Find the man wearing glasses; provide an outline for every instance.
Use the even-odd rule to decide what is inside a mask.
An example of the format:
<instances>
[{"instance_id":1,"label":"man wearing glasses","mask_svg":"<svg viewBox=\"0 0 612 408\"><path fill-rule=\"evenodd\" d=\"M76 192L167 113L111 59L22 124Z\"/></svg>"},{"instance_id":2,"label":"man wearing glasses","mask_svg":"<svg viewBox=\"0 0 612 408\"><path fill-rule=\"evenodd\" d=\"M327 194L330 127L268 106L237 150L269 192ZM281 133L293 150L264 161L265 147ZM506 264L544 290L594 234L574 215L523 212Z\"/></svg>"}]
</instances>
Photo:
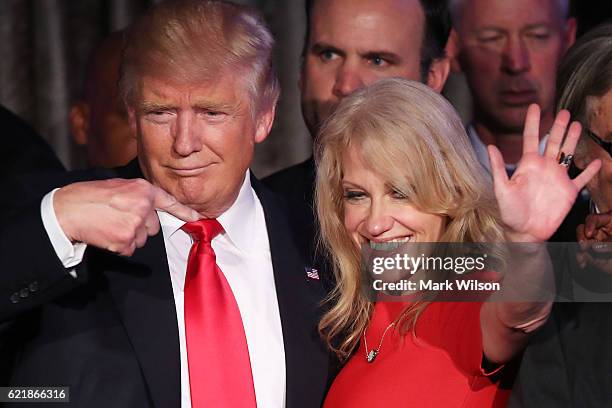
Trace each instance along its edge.
<instances>
[{"instance_id":1,"label":"man wearing glasses","mask_svg":"<svg viewBox=\"0 0 612 408\"><path fill-rule=\"evenodd\" d=\"M568 53L561 63L558 72L558 84L557 109L567 108L574 118L582 123L583 131L576 150L574 159L577 169L583 169L593 160L600 159L602 163L601 171L586 185L590 198L589 210L583 210L578 223L578 227L569 232L580 241L611 241L612 229L612 51L609 45L612 38L612 24L606 24L595 29L585 35Z\"/></svg>"},{"instance_id":2,"label":"man wearing glasses","mask_svg":"<svg viewBox=\"0 0 612 408\"><path fill-rule=\"evenodd\" d=\"M604 96L595 99L592 110L590 124L590 130L587 126L583 129L582 148L579 155L576 158L576 164L581 170L592 161L598 158L604 163L600 171L587 186L591 196L591 212L597 214L609 214L612 209L612 143L610 140L612 137L612 88Z\"/></svg>"}]
</instances>

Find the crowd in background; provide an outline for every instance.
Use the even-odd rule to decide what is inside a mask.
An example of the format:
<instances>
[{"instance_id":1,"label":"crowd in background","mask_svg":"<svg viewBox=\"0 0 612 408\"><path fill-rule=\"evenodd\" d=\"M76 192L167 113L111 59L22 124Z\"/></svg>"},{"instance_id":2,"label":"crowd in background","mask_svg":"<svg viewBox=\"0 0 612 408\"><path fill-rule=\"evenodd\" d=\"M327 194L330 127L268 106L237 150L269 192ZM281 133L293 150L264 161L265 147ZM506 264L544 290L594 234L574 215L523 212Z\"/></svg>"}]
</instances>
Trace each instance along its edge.
<instances>
[{"instance_id":1,"label":"crowd in background","mask_svg":"<svg viewBox=\"0 0 612 408\"><path fill-rule=\"evenodd\" d=\"M89 318L114 326L104 299L116 296L107 281L94 278L101 267L107 280L123 280L113 272L124 268L125 259L105 252L137 257L161 229L165 239L154 244L166 251L173 285L160 298L175 296L177 315L191 307L174 270L186 267L189 239L200 241L188 227L184 232L177 222L197 223L198 215L221 222L220 240L212 246L228 279L218 284L234 292L233 311L243 315L236 346L251 352L249 371L230 364L231 373L245 373L246 399L230 399L229 406L319 406L325 397L325 406L401 406L408 396L429 406L540 406L605 406L612 403L612 379L606 365L612 361L612 303L428 303L369 303L360 291L358 245L399 240L429 242L577 242L585 244L610 242L612 222L612 22L581 32L567 0L314 0L305 2L306 27L298 80L301 111L313 145L313 156L258 181L248 170L255 146L265 141L280 112L274 108L283 95L272 64L273 39L256 11L206 2L208 15L186 0L171 6L158 5L133 26L113 33L96 47L88 61L82 91L66 116L74 142L81 147L91 172L67 173L42 136L7 110L0 116L6 140L2 181L15 190L2 206L7 227L0 237L1 255L23 250L21 227L9 218L15 214L28 220L28 234L37 233L45 264L54 263L54 277L38 275L46 267L35 263L0 285L6 295L0 336L8 336L0 379L11 384L35 381L41 369L34 356L54 353L60 367L66 346L88 354L97 340L65 339L67 314L86 332ZM133 380L115 397L128 407L131 398L188 406L223 401L209 396L234 383L208 379L195 388L193 380L207 368L186 358L185 350L196 350L188 332L198 333L186 315L178 318L176 361L167 361L181 384L161 396ZM305 258L308 286L291 300L278 293L279 283L279 254ZM470 116L463 122L443 92L449 76L463 76L471 97ZM603 248L581 252L575 261L610 275ZM236 278L232 271L254 265L266 271L267 286ZM316 328L317 336L286 321L292 302L304 302L307 317L291 318ZM406 333L412 330L436 350L403 349ZM61 373L71 382L83 367L70 362ZM74 397L87 402L113 381ZM111 331L115 345L127 354L122 333ZM287 206L276 212L268 188ZM84 257L82 243L105 250ZM314 368L299 375L292 373L310 359ZM307 397L295 387L310 383L315 391ZM209 151L204 172L192 166ZM253 243L244 239L238 224L254 233ZM293 135L273 133L268 138L284 138L290 145ZM293 237L280 251L281 232ZM201 20L187 14L190 7L203 13ZM126 375L138 375L134 365L125 364ZM310 350L311 356L297 358L295 350ZM176 26L164 26L172 17L185 24ZM197 21L207 21L212 28L194 28ZM129 236L119 233L125 222L131 226ZM155 209L172 214L154 220ZM139 291L139 283L126 281L125 287ZM263 358L267 345L277 358ZM265 318L244 310L266 310ZM250 254L255 246L268 257ZM37 328L59 322L58 329ZM103 376L114 371L105 363ZM75 296L74 285L86 287ZM133 177L148 180L133 185Z\"/></svg>"}]
</instances>

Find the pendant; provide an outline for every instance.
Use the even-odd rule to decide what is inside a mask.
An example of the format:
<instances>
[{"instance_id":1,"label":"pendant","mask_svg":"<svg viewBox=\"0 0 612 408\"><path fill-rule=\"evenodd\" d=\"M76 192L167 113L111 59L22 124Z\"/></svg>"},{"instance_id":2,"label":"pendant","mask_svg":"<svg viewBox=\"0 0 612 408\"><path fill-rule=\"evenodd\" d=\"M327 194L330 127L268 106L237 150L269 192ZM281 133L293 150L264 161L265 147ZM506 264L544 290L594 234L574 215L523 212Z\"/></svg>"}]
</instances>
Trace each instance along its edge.
<instances>
[{"instance_id":1,"label":"pendant","mask_svg":"<svg viewBox=\"0 0 612 408\"><path fill-rule=\"evenodd\" d=\"M378 354L378 350L373 349L368 353L367 357L367 361L368 363L372 363L376 358Z\"/></svg>"}]
</instances>

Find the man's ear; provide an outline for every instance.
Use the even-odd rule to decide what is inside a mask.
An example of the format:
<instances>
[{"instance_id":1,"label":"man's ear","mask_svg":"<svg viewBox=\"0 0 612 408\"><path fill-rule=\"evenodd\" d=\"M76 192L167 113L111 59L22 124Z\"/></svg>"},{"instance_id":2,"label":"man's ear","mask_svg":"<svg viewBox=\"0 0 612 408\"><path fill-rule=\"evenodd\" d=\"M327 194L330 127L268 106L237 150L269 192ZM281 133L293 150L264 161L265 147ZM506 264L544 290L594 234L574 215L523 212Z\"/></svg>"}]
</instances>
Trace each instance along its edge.
<instances>
[{"instance_id":1,"label":"man's ear","mask_svg":"<svg viewBox=\"0 0 612 408\"><path fill-rule=\"evenodd\" d=\"M427 85L434 90L439 93L441 93L444 86L448 77L450 69L450 63L448 57L444 57L437 59L433 60L428 73L427 80Z\"/></svg>"},{"instance_id":2,"label":"man's ear","mask_svg":"<svg viewBox=\"0 0 612 408\"><path fill-rule=\"evenodd\" d=\"M127 113L128 117L128 121L130 128L131 136L135 138L136 138L137 134L137 117L135 108L131 106L127 105L126 108Z\"/></svg>"},{"instance_id":3,"label":"man's ear","mask_svg":"<svg viewBox=\"0 0 612 408\"><path fill-rule=\"evenodd\" d=\"M275 115L276 104L275 104L264 112L259 114L256 123L256 130L254 139L255 143L260 143L264 141L267 137L271 130Z\"/></svg>"},{"instance_id":4,"label":"man's ear","mask_svg":"<svg viewBox=\"0 0 612 408\"><path fill-rule=\"evenodd\" d=\"M83 146L88 143L88 139L90 124L90 113L89 106L84 102L76 102L71 108L69 114L69 118L71 134L76 144Z\"/></svg>"},{"instance_id":5,"label":"man's ear","mask_svg":"<svg viewBox=\"0 0 612 408\"><path fill-rule=\"evenodd\" d=\"M446 49L446 54L450 61L451 69L456 72L461 72L461 66L459 62L460 46L459 39L459 35L457 31L453 28L451 31L447 44Z\"/></svg>"},{"instance_id":6,"label":"man's ear","mask_svg":"<svg viewBox=\"0 0 612 408\"><path fill-rule=\"evenodd\" d=\"M566 20L565 27L564 39L565 43L565 51L569 48L574 44L576 37L577 23L575 18L571 17Z\"/></svg>"}]
</instances>

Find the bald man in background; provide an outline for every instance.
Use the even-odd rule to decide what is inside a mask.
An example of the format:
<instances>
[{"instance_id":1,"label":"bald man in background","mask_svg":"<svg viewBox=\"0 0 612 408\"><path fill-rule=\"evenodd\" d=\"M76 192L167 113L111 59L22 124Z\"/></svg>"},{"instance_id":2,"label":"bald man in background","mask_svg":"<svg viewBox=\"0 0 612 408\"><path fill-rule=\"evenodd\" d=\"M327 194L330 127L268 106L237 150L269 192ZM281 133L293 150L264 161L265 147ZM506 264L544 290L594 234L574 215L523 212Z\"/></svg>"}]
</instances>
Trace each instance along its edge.
<instances>
[{"instance_id":1,"label":"bald man in background","mask_svg":"<svg viewBox=\"0 0 612 408\"><path fill-rule=\"evenodd\" d=\"M553 105L555 94L556 69L564 53L575 42L576 20L568 17L568 0L450 0L450 9L453 22L453 29L447 50L451 59L453 70L464 71L473 99L474 119L467 129L470 140L482 165L490 171L486 145L492 144L498 147L507 161L507 171L513 171L521 155L523 125L528 106L532 103L537 103L542 111L539 134L544 135L551 127L553 120Z\"/></svg>"},{"instance_id":2,"label":"bald man in background","mask_svg":"<svg viewBox=\"0 0 612 408\"><path fill-rule=\"evenodd\" d=\"M125 165L136 156L136 140L130 132L126 110L118 95L118 86L119 70L124 38L124 31L118 31L113 33L102 41L93 51L88 64L84 82L84 88L81 98L72 105L69 118L72 136L76 144L84 147L88 165L92 167L103 167L110 168Z\"/></svg>"}]
</instances>

